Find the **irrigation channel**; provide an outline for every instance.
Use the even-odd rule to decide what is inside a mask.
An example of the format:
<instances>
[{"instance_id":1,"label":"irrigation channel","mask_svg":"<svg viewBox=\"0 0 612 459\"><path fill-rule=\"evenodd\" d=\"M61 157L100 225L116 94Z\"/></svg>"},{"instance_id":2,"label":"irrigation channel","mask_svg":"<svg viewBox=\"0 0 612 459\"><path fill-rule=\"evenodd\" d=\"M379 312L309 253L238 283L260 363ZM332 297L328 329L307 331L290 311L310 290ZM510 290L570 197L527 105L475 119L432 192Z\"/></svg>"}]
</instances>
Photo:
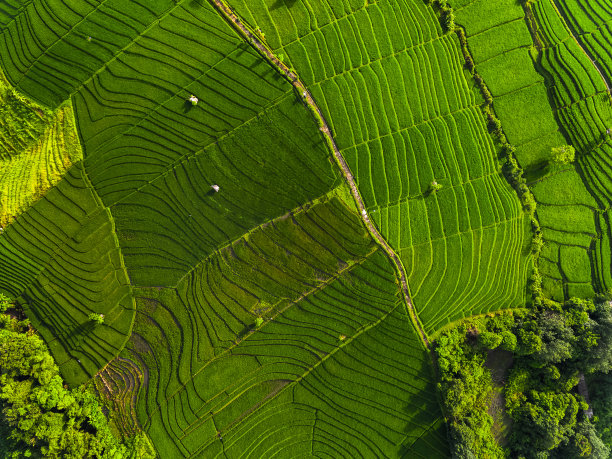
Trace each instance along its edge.
<instances>
[{"instance_id":1,"label":"irrigation channel","mask_svg":"<svg viewBox=\"0 0 612 459\"><path fill-rule=\"evenodd\" d=\"M291 83L314 114L320 129L333 153L334 157L350 187L352 195L359 209L361 218L373 238L382 248L394 263L399 276L401 289L406 302L409 315L415 327L418 331L423 344L430 350L430 343L416 312L410 296L404 268L398 256L371 221L369 217L363 201L349 167L337 146L322 112L309 91L295 72L274 55L271 49L249 29L223 0L209 0L213 5L237 31L243 37L274 67Z\"/></svg>"}]
</instances>

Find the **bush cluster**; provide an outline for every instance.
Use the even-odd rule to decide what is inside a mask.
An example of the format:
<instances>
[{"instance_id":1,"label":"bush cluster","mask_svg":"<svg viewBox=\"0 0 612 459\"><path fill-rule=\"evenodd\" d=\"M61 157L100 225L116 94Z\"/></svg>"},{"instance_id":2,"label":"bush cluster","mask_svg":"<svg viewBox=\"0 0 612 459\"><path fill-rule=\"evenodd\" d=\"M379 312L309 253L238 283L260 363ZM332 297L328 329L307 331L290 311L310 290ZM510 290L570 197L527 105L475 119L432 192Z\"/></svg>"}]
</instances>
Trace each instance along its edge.
<instances>
[{"instance_id":1,"label":"bush cluster","mask_svg":"<svg viewBox=\"0 0 612 459\"><path fill-rule=\"evenodd\" d=\"M609 442L612 438L608 422L612 417L612 392L601 399L602 417L590 421L586 411L588 406L577 388L581 375L608 373L612 368L612 312L608 299L601 298L596 303L589 300L572 299L562 304L546 301L531 310L472 320L442 334L438 340L436 350L440 379L439 387L448 421L453 457L573 458L578 457L605 458L610 454ZM503 349L513 353L513 366L503 390L505 398L505 410L513 422L507 447L503 449L496 443L491 431L493 420L488 412L493 387L489 370L484 365L487 352L495 349ZM603 438L598 434L595 426L602 426ZM608 387L612 388L612 378L608 378Z\"/></svg>"},{"instance_id":2,"label":"bush cluster","mask_svg":"<svg viewBox=\"0 0 612 459\"><path fill-rule=\"evenodd\" d=\"M96 397L84 387L69 389L65 386L58 369L44 342L31 327L28 320L20 321L12 315L5 314L11 303L7 297L0 293L0 457L12 458L27 457L37 458L48 457L85 458L91 457L106 458L141 457L134 447L141 443L134 439L130 448L113 435Z\"/></svg>"}]
</instances>

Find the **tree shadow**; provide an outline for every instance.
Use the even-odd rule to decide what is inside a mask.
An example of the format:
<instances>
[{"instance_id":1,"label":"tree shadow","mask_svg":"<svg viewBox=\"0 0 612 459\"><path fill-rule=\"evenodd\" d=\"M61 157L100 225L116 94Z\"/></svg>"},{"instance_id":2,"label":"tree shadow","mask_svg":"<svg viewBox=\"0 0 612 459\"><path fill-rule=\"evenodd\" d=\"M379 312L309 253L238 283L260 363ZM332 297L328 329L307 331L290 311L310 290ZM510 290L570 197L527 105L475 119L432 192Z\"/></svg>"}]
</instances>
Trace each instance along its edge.
<instances>
[{"instance_id":1,"label":"tree shadow","mask_svg":"<svg viewBox=\"0 0 612 459\"><path fill-rule=\"evenodd\" d=\"M187 114L188 113L194 108L194 105L188 100L186 100L183 105L183 113Z\"/></svg>"},{"instance_id":2,"label":"tree shadow","mask_svg":"<svg viewBox=\"0 0 612 459\"><path fill-rule=\"evenodd\" d=\"M237 335L237 339L241 340L251 332L255 329L254 324L248 324L250 325L246 325Z\"/></svg>"},{"instance_id":3,"label":"tree shadow","mask_svg":"<svg viewBox=\"0 0 612 459\"><path fill-rule=\"evenodd\" d=\"M437 378L430 360L426 357L419 360L417 364L413 362L414 373L428 379L429 383L426 387L406 392L402 409L406 414L408 419L419 419L423 426L423 430L415 432L414 421L405 426L404 431L407 437L414 440L401 443L398 456L404 458L415 457L417 451L422 451L423 445L431 444L432 440L447 439L446 425L440 406L437 401L437 396L433 396L438 390L436 386ZM439 444L432 452L432 456L437 455L435 451L447 450L447 444Z\"/></svg>"}]
</instances>

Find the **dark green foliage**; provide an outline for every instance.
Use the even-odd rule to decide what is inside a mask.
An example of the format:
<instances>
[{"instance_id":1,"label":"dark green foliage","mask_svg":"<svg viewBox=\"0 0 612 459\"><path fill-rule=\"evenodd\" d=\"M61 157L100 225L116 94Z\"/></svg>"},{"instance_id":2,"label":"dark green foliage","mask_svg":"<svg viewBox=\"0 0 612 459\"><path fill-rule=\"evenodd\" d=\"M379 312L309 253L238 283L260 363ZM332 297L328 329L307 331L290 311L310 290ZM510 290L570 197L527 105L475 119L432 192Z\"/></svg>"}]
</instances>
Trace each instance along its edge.
<instances>
[{"instance_id":1,"label":"dark green foliage","mask_svg":"<svg viewBox=\"0 0 612 459\"><path fill-rule=\"evenodd\" d=\"M1 314L0 319L0 441L0 456L5 457L58 457L79 458L83 457L116 458L129 456L128 449L113 436L99 405L93 394L83 388L68 390L59 374L59 370L42 339L29 327L29 323ZM1 297L0 309L5 309L7 297Z\"/></svg>"},{"instance_id":2,"label":"dark green foliage","mask_svg":"<svg viewBox=\"0 0 612 459\"><path fill-rule=\"evenodd\" d=\"M612 373L601 374L589 379L588 383L590 399L592 405L594 416L592 421L605 445L612 449Z\"/></svg>"},{"instance_id":3,"label":"dark green foliage","mask_svg":"<svg viewBox=\"0 0 612 459\"><path fill-rule=\"evenodd\" d=\"M540 451L547 451L555 448L570 437L576 424L576 419L580 404L574 395L557 393L550 391L533 391L519 399L516 406L510 405L509 413L515 421L513 433L511 439L512 450L525 457L538 457L533 454Z\"/></svg>"},{"instance_id":4,"label":"dark green foliage","mask_svg":"<svg viewBox=\"0 0 612 459\"><path fill-rule=\"evenodd\" d=\"M96 324L100 324L104 323L104 314L98 313L90 313L88 316L89 320L96 323Z\"/></svg>"},{"instance_id":5,"label":"dark green foliage","mask_svg":"<svg viewBox=\"0 0 612 459\"><path fill-rule=\"evenodd\" d=\"M514 364L503 390L506 402L506 412L513 421L507 452L512 457L541 458L607 457L612 436L609 426L612 416L612 403L605 394L612 392L612 379L601 378L600 388L594 391L601 416L593 421L601 431L604 442L584 413L588 406L577 390L580 373L608 372L612 367L612 312L608 301L593 302L574 298L562 304L546 300L540 302L540 307L531 311L474 320L444 333L439 338L436 349L441 381L439 385L449 425L449 436L454 457L494 457L502 451L490 445L495 445L491 432L492 420L488 412L493 387L489 370L484 365L487 352L496 348L512 351L514 355Z\"/></svg>"},{"instance_id":6,"label":"dark green foliage","mask_svg":"<svg viewBox=\"0 0 612 459\"><path fill-rule=\"evenodd\" d=\"M517 319L516 326L520 353L505 390L507 412L515 421L509 447L515 453L526 458L535 457L607 457L606 448L583 413L588 406L577 392L579 374L609 369L609 355L612 349L609 345L610 325L610 309L607 302L595 304L588 300L572 299L561 305L546 300L540 309Z\"/></svg>"},{"instance_id":7,"label":"dark green foliage","mask_svg":"<svg viewBox=\"0 0 612 459\"><path fill-rule=\"evenodd\" d=\"M435 350L439 369L440 380L438 387L442 395L442 401L449 428L449 440L451 444L451 453L454 458L503 457L503 451L496 442L492 432L493 419L488 410L493 394L493 386L491 373L485 365L487 350L496 348L504 342L513 342L508 336L495 333L506 321L512 322L512 316L497 317L474 321L460 326L443 333L437 341Z\"/></svg>"}]
</instances>

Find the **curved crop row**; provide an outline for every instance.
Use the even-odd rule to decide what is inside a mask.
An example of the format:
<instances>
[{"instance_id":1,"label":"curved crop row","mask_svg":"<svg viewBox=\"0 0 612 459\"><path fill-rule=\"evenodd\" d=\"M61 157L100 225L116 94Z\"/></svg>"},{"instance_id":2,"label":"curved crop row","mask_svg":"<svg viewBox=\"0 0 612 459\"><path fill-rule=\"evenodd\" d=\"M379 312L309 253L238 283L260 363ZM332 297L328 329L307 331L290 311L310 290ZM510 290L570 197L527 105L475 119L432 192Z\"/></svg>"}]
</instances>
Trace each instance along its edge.
<instances>
[{"instance_id":1,"label":"curved crop row","mask_svg":"<svg viewBox=\"0 0 612 459\"><path fill-rule=\"evenodd\" d=\"M275 220L201 263L172 290L140 289L134 337L124 354L140 362L149 383L139 402L138 416L161 455L214 456L226 448L238 448L234 454L254 448L264 456L306 446L317 449L389 455L403 446L407 452L428 441L443 455L440 417L428 369L429 359L404 311L391 263L375 246L356 215L347 209L336 197L307 209ZM312 423L299 414L318 413ZM309 425L308 435L299 432L304 424ZM272 415L274 420L270 425L261 421ZM263 318L262 325L253 324L258 316Z\"/></svg>"},{"instance_id":2,"label":"curved crop row","mask_svg":"<svg viewBox=\"0 0 612 459\"><path fill-rule=\"evenodd\" d=\"M73 163L81 160L82 152L78 140L71 107L64 107L45 120L47 124L46 129L35 142L24 149L17 155L13 155L7 159L0 159L0 227L4 227L57 183Z\"/></svg>"},{"instance_id":3,"label":"curved crop row","mask_svg":"<svg viewBox=\"0 0 612 459\"><path fill-rule=\"evenodd\" d=\"M337 144L355 177L371 218L401 258L409 276L408 283L413 297L422 282L437 283L445 269L437 256L419 266L412 249L421 244L432 246L441 238L451 237L459 232L479 229L521 216L520 203L497 169L495 149L477 107L477 101L464 74L465 62L455 35L443 34L432 8L419 1L355 3L343 0L324 6L310 0L280 7L272 0L249 1L239 0L231 3L241 17L261 30L276 55L285 54L329 120ZM449 307L444 293L459 281L459 270L442 277L442 289L417 298L414 303L429 332L449 321L471 314L471 300L476 301L475 310L481 311L485 303L490 310L517 305L525 300L525 283L528 272L524 248L526 225L518 224L502 240L516 234L519 244L498 243L495 263L510 259L521 269L509 285L513 293L493 288L484 300L474 288L465 290L477 295L464 301L457 309ZM456 266L466 265L462 281L471 285L486 276L485 265L473 265L471 259L479 256L480 247L464 245L462 250L454 250ZM430 193L432 181L441 184L448 193Z\"/></svg>"},{"instance_id":4,"label":"curved crop row","mask_svg":"<svg viewBox=\"0 0 612 459\"><path fill-rule=\"evenodd\" d=\"M568 18L558 7L561 2L548 0L538 2L530 7L539 34L550 37L541 52L539 61L547 78L547 84L559 123L562 128L568 143L575 146L578 158L574 166L568 166L563 173L546 177L532 188L539 203L538 214L546 246L540 265L546 291L556 298L571 296L591 296L597 291L606 291L610 286L610 237L607 227L610 181L606 165L609 161L609 137L607 132L612 124L612 111L607 86L596 63L568 24ZM561 189L572 188L572 192Z\"/></svg>"},{"instance_id":5,"label":"curved crop row","mask_svg":"<svg viewBox=\"0 0 612 459\"><path fill-rule=\"evenodd\" d=\"M612 35L610 28L612 21L612 8L608 2L600 0L591 1L579 0L554 0L555 4L581 45L604 74L609 86L612 81L612 56L609 50L609 45Z\"/></svg>"},{"instance_id":6,"label":"curved crop row","mask_svg":"<svg viewBox=\"0 0 612 459\"><path fill-rule=\"evenodd\" d=\"M304 106L300 104L290 84L275 74L273 69L245 44L210 6L180 4L165 15L120 53L78 91L73 98L85 152L85 167L93 185L113 214L131 280L136 285L173 286L186 272L217 249L247 233L253 228L327 193L339 180L315 123ZM146 70L141 79L133 78L134 69ZM187 101L192 95L200 101L195 105Z\"/></svg>"},{"instance_id":7,"label":"curved crop row","mask_svg":"<svg viewBox=\"0 0 612 459\"><path fill-rule=\"evenodd\" d=\"M82 165L78 163L69 170L63 180L5 230L0 238L0 270L3 274L0 289L18 300L51 349L66 380L73 384L85 381L119 353L130 332L134 311L130 288L114 232L113 224L107 209L103 208L83 174ZM104 324L96 326L88 317L90 313L104 314Z\"/></svg>"},{"instance_id":8,"label":"curved crop row","mask_svg":"<svg viewBox=\"0 0 612 459\"><path fill-rule=\"evenodd\" d=\"M532 43L523 8L515 0L502 0L494 2L477 0L472 2L458 1L451 2L455 10L456 23L464 27L470 49L474 56L484 56L475 60L477 72L484 78L485 84L492 89L494 110L502 123L503 129L509 143L516 147L516 157L523 168L527 170L533 167L537 167L548 158L551 148L565 143L548 102L544 80L536 71L531 61L529 51ZM506 62L512 62L516 64L510 68L504 67ZM518 38L509 39L509 33ZM495 49L494 53L488 52L491 48Z\"/></svg>"},{"instance_id":9,"label":"curved crop row","mask_svg":"<svg viewBox=\"0 0 612 459\"><path fill-rule=\"evenodd\" d=\"M117 357L108 363L100 372L96 374L93 380L96 391L103 397L111 402L113 420L119 428L124 436L131 437L140 431L136 411L136 406L139 393L144 382L143 377L138 365L128 359Z\"/></svg>"},{"instance_id":10,"label":"curved crop row","mask_svg":"<svg viewBox=\"0 0 612 459\"><path fill-rule=\"evenodd\" d=\"M1 24L2 34L0 50L0 63L10 81L21 91L50 107L56 107L73 93L144 31L154 23L176 3L171 0L161 0L154 3L143 1L134 1L127 3L115 0L90 1L78 0L68 3L58 0L31 0L12 13L12 17Z\"/></svg>"}]
</instances>

